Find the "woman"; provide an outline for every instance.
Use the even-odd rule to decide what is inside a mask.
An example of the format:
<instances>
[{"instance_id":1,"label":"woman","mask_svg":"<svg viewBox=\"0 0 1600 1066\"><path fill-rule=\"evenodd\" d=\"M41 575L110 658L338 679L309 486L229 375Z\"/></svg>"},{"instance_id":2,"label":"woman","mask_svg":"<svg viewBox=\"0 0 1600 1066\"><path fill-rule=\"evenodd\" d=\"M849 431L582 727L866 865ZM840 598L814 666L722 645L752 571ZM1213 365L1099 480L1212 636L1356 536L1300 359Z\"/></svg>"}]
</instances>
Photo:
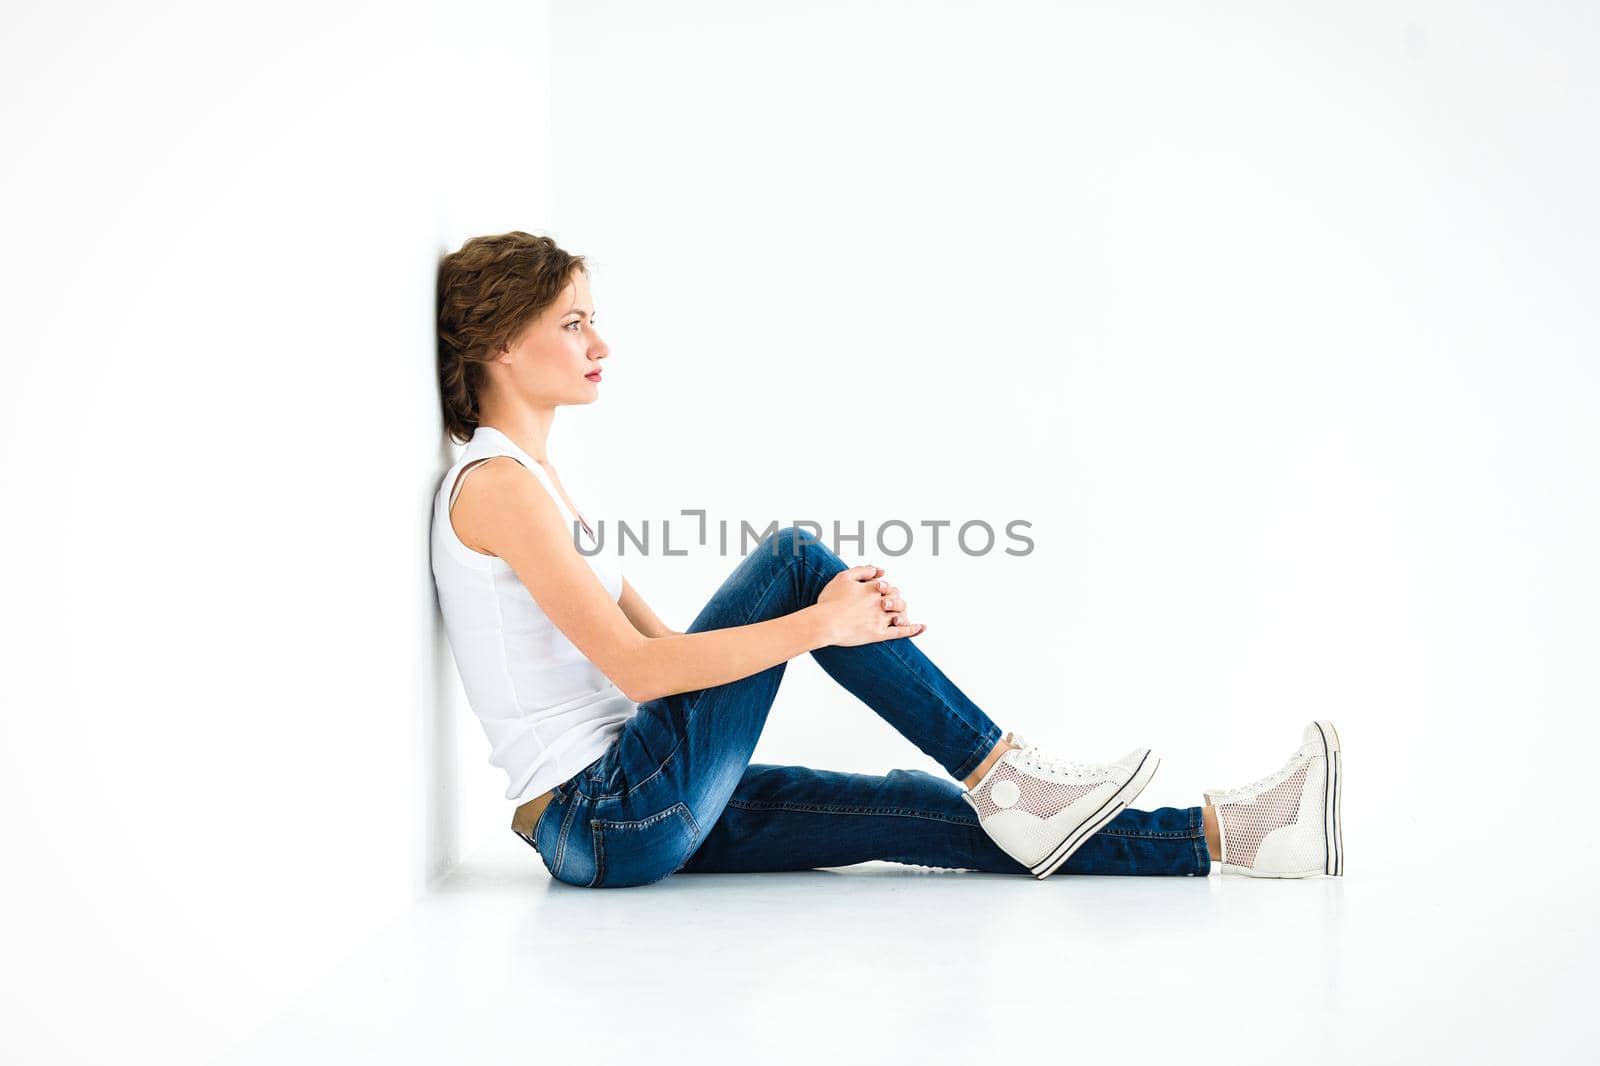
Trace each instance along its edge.
<instances>
[{"instance_id":1,"label":"woman","mask_svg":"<svg viewBox=\"0 0 1600 1066\"><path fill-rule=\"evenodd\" d=\"M604 554L548 459L549 434L557 407L598 400L608 348L598 333L585 262L543 237L515 231L471 239L442 261L439 279L439 367L445 426L465 448L439 485L433 518L432 565L447 633L468 697L492 744L490 761L508 772L514 827L559 882L588 887L642 886L677 872L750 872L834 867L875 860L995 872L1205 875L1216 858L1223 872L1286 878L1341 873L1339 741L1329 721L1306 726L1300 747L1279 771L1240 789L1208 792L1203 807L1132 809L1159 762L1146 747L1106 763L1072 763L1001 729L909 640L925 628L910 621L905 597L878 566L847 564L819 541L792 527L777 530L738 564L685 633L664 624ZM915 769L872 775L749 762L788 660L805 652L964 786Z\"/></svg>"}]
</instances>

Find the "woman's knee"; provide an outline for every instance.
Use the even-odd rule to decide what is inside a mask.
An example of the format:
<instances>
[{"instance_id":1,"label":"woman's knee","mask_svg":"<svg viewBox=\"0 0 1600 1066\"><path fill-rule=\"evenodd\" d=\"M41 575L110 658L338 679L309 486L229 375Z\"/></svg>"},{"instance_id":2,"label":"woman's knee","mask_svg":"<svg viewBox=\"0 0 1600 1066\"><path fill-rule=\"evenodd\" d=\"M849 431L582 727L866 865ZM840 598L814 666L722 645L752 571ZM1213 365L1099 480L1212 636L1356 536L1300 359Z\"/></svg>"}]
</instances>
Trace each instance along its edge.
<instances>
[{"instance_id":1,"label":"woman's knee","mask_svg":"<svg viewBox=\"0 0 1600 1066\"><path fill-rule=\"evenodd\" d=\"M847 568L843 562L827 545L817 533L796 525L781 527L763 539L758 549L780 559L796 559L805 558L815 566L827 572L834 572Z\"/></svg>"}]
</instances>

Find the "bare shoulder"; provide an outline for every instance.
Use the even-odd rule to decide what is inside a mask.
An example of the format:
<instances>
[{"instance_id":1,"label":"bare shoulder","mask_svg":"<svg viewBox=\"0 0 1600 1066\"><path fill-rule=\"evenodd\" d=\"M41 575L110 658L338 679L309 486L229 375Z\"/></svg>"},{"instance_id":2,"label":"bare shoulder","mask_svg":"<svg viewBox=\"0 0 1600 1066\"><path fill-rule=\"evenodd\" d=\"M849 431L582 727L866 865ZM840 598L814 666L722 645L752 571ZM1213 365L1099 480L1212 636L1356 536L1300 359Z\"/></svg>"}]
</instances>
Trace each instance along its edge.
<instances>
[{"instance_id":1,"label":"bare shoulder","mask_svg":"<svg viewBox=\"0 0 1600 1066\"><path fill-rule=\"evenodd\" d=\"M578 551L554 498L538 476L511 457L495 456L476 463L464 481L450 517L459 537L471 550L503 559L552 623L630 699L638 688L632 684L634 653L644 638L614 599L591 564Z\"/></svg>"},{"instance_id":2,"label":"bare shoulder","mask_svg":"<svg viewBox=\"0 0 1600 1066\"><path fill-rule=\"evenodd\" d=\"M449 516L458 539L471 550L490 557L498 554L487 547L486 531L517 496L524 498L530 488L539 493L544 493L535 477L517 460L509 456L499 455L473 462L456 475L460 488Z\"/></svg>"}]
</instances>

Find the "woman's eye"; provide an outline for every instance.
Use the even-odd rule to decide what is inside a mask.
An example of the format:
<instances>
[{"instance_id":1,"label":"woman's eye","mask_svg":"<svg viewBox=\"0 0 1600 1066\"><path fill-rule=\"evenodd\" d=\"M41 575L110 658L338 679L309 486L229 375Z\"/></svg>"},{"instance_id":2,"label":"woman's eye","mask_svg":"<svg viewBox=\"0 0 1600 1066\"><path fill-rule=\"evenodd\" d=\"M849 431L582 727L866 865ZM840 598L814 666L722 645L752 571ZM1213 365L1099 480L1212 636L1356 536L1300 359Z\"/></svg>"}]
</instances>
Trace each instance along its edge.
<instances>
[{"instance_id":1,"label":"woman's eye","mask_svg":"<svg viewBox=\"0 0 1600 1066\"><path fill-rule=\"evenodd\" d=\"M581 322L576 320L568 324L569 327L576 327L581 325Z\"/></svg>"}]
</instances>

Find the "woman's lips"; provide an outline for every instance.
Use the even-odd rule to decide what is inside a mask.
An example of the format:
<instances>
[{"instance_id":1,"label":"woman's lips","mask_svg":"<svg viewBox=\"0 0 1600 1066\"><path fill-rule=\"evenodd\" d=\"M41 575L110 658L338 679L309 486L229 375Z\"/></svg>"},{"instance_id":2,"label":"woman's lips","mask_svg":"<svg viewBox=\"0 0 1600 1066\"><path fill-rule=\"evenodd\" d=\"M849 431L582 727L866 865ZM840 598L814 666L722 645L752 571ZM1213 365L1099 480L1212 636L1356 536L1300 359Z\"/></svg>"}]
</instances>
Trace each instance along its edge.
<instances>
[{"instance_id":1,"label":"woman's lips","mask_svg":"<svg viewBox=\"0 0 1600 1066\"><path fill-rule=\"evenodd\" d=\"M601 381L602 371L596 371L589 374L585 375L588 380L597 382Z\"/></svg>"}]
</instances>

